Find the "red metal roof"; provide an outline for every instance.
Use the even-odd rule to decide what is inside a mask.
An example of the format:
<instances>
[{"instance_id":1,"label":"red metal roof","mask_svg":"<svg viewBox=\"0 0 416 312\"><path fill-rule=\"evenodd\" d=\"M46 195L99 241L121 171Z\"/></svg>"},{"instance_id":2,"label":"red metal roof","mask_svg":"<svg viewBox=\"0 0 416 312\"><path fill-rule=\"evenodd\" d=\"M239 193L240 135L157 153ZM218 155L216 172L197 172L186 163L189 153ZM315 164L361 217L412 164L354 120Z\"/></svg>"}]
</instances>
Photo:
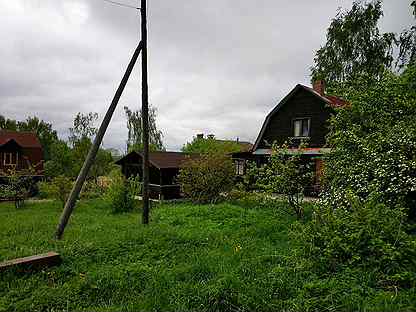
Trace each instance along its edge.
<instances>
[{"instance_id":1,"label":"red metal roof","mask_svg":"<svg viewBox=\"0 0 416 312\"><path fill-rule=\"evenodd\" d=\"M0 129L0 146L1 146L13 140L22 147L29 148L41 148L41 145L39 140L38 139L36 134L32 132L20 132L5 130Z\"/></svg>"},{"instance_id":2,"label":"red metal roof","mask_svg":"<svg viewBox=\"0 0 416 312\"><path fill-rule=\"evenodd\" d=\"M349 102L346 101L338 97L330 95L322 95L311 87L304 86L302 85L303 87L308 89L324 99L326 99L329 105L334 108L339 108L344 107L349 105Z\"/></svg>"},{"instance_id":3,"label":"red metal roof","mask_svg":"<svg viewBox=\"0 0 416 312\"><path fill-rule=\"evenodd\" d=\"M186 160L199 158L199 154L194 154L178 152L172 152L161 151L157 152L149 152L149 162L154 166L158 168L181 168ZM125 162L131 162L136 163L138 160L138 158L142 158L142 152L137 152L133 151L122 158L115 163L120 165Z\"/></svg>"}]
</instances>

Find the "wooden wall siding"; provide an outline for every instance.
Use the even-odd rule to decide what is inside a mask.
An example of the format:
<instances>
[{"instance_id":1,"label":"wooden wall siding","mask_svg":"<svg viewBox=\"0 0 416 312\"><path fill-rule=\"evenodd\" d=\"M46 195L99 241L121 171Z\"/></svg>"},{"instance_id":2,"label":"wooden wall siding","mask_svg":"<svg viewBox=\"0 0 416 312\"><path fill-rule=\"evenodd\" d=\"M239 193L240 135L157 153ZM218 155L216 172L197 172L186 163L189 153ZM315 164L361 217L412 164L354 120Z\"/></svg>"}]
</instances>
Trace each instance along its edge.
<instances>
[{"instance_id":1,"label":"wooden wall siding","mask_svg":"<svg viewBox=\"0 0 416 312\"><path fill-rule=\"evenodd\" d=\"M5 153L13 153L13 160L15 160L16 154L18 152L18 160L16 170L22 170L29 169L30 164L37 171L42 172L43 170L42 156L42 152L35 149L24 149L26 148L16 150L16 149L8 148L0 148L0 169L7 169L12 166L4 165Z\"/></svg>"},{"instance_id":2,"label":"wooden wall siding","mask_svg":"<svg viewBox=\"0 0 416 312\"><path fill-rule=\"evenodd\" d=\"M328 121L332 112L333 112L331 108L326 106L325 102L321 100L309 92L304 90L300 90L287 102L272 117L260 141L258 148L270 148L270 145L266 144L265 140L271 144L275 141L279 144L285 143L289 137L293 137L293 119L305 117L311 119L310 128L310 136L309 147L321 147L325 145L325 137L328 132Z\"/></svg>"},{"instance_id":3,"label":"wooden wall siding","mask_svg":"<svg viewBox=\"0 0 416 312\"><path fill-rule=\"evenodd\" d=\"M176 184L176 180L177 176L179 173L179 168L165 168L161 170L161 185L171 185Z\"/></svg>"}]
</instances>

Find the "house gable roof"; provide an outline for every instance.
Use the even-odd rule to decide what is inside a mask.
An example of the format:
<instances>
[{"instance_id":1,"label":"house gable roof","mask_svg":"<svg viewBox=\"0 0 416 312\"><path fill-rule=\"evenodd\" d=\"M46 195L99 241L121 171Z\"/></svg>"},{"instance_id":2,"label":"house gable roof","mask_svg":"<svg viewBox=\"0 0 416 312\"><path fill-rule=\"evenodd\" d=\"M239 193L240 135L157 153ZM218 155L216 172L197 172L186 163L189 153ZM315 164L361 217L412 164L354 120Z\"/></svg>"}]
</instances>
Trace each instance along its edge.
<instances>
[{"instance_id":1,"label":"house gable roof","mask_svg":"<svg viewBox=\"0 0 416 312\"><path fill-rule=\"evenodd\" d=\"M154 166L160 169L173 168L182 168L184 163L186 160L199 158L199 154L194 154L178 152L170 152L161 151L157 152L149 152L149 162ZM133 151L128 154L116 162L116 164L121 165L128 160L132 160L144 157L142 152Z\"/></svg>"},{"instance_id":2,"label":"house gable roof","mask_svg":"<svg viewBox=\"0 0 416 312\"><path fill-rule=\"evenodd\" d=\"M304 90L312 94L329 106L333 108L339 108L348 105L348 102L335 96L322 95L316 91L312 88L299 84L297 84L294 89L291 90L277 105L266 117L259 134L251 151L255 151L260 143L266 129L272 117L278 112L280 108L288 102L295 94L301 90Z\"/></svg>"},{"instance_id":3,"label":"house gable roof","mask_svg":"<svg viewBox=\"0 0 416 312\"><path fill-rule=\"evenodd\" d=\"M26 148L41 148L41 145L39 140L38 139L36 134L32 132L21 132L5 130L0 129L0 146L3 146L11 141L15 141L19 146Z\"/></svg>"}]
</instances>

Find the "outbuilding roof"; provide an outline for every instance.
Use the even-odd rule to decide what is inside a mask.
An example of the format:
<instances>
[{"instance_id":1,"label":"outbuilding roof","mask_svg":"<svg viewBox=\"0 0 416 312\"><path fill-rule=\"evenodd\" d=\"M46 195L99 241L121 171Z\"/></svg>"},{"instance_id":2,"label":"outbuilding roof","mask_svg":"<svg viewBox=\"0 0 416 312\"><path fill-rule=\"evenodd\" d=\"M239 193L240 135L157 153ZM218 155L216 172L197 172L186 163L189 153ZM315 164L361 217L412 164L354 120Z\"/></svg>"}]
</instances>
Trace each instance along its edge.
<instances>
[{"instance_id":1,"label":"outbuilding roof","mask_svg":"<svg viewBox=\"0 0 416 312\"><path fill-rule=\"evenodd\" d=\"M149 152L149 160L150 164L160 169L169 168L182 168L185 162L190 159L194 159L199 158L199 154L186 153L178 152L173 152L159 151L157 152ZM143 157L143 153L141 152L132 151L128 154L116 162L116 164L121 165L124 163L129 162L135 163L140 162Z\"/></svg>"},{"instance_id":2,"label":"outbuilding roof","mask_svg":"<svg viewBox=\"0 0 416 312\"><path fill-rule=\"evenodd\" d=\"M0 146L2 146L10 142L10 141L14 141L20 146L26 148L41 148L41 145L36 133L32 132L21 132L5 130L0 129Z\"/></svg>"}]
</instances>

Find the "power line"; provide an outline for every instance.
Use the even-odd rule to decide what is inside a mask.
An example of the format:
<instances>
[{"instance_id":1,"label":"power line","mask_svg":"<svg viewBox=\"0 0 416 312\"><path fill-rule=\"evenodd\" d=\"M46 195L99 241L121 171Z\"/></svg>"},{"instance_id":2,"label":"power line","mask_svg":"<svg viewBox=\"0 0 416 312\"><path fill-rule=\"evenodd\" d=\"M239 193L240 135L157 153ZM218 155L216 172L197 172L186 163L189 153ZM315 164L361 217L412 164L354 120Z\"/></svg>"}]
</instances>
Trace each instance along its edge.
<instances>
[{"instance_id":1,"label":"power line","mask_svg":"<svg viewBox=\"0 0 416 312\"><path fill-rule=\"evenodd\" d=\"M140 9L141 8L137 7L123 3L118 2L110 0L102 0L102 1L110 3L114 5L116 5L129 8L140 10Z\"/></svg>"}]
</instances>

